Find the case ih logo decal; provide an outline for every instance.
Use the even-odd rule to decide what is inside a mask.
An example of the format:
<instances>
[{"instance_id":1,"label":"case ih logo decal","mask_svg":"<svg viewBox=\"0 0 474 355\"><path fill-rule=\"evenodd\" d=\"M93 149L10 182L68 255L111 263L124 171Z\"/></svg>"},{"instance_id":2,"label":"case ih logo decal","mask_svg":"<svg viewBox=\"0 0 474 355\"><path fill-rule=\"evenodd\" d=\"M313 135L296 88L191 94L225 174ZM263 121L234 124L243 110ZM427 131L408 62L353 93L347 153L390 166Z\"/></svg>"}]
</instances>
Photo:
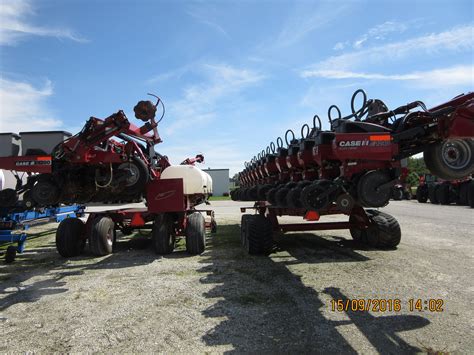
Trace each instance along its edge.
<instances>
[{"instance_id":1,"label":"case ih logo decal","mask_svg":"<svg viewBox=\"0 0 474 355\"><path fill-rule=\"evenodd\" d=\"M15 166L31 166L46 165L50 165L52 164L51 159L51 157L37 157L36 160L27 160L19 161L15 162Z\"/></svg>"},{"instance_id":2,"label":"case ih logo decal","mask_svg":"<svg viewBox=\"0 0 474 355\"><path fill-rule=\"evenodd\" d=\"M374 135L369 137L369 139L357 140L344 140L339 142L337 146L344 148L361 147L372 146L370 147L379 146L386 146L390 144L391 139L389 135Z\"/></svg>"},{"instance_id":3,"label":"case ih logo decal","mask_svg":"<svg viewBox=\"0 0 474 355\"><path fill-rule=\"evenodd\" d=\"M171 191L162 192L157 194L155 198L156 201L158 201L162 200L167 199L172 196L176 193L176 190L169 190Z\"/></svg>"},{"instance_id":4,"label":"case ih logo decal","mask_svg":"<svg viewBox=\"0 0 474 355\"><path fill-rule=\"evenodd\" d=\"M339 143L339 147L355 147L368 146L370 142L369 140L359 140L355 141L340 141Z\"/></svg>"}]
</instances>

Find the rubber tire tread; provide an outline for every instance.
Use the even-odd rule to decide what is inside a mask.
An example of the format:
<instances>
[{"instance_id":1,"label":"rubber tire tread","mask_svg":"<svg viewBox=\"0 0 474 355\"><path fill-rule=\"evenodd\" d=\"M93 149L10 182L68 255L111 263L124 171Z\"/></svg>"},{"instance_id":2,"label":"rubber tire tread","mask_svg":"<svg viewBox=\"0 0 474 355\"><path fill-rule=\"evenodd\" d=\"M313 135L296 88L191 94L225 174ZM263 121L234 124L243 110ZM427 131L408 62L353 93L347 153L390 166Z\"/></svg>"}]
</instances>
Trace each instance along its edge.
<instances>
[{"instance_id":1,"label":"rubber tire tread","mask_svg":"<svg viewBox=\"0 0 474 355\"><path fill-rule=\"evenodd\" d=\"M393 249L401 242L401 230L398 221L392 216L380 211L370 209L365 211L372 223L366 230L362 230L354 228L350 230L352 237L356 241L374 248L381 249Z\"/></svg>"},{"instance_id":2,"label":"rubber tire tread","mask_svg":"<svg viewBox=\"0 0 474 355\"><path fill-rule=\"evenodd\" d=\"M428 200L428 189L426 185L422 185L424 186L418 186L416 192L416 198L419 203L426 203Z\"/></svg>"},{"instance_id":3,"label":"rubber tire tread","mask_svg":"<svg viewBox=\"0 0 474 355\"><path fill-rule=\"evenodd\" d=\"M113 253L113 245L108 244L107 235L111 228L113 233L115 233L114 229L115 225L113 221L110 217L102 216L104 217L98 217L94 222L92 228L90 239L89 238L91 252L95 255L100 256L104 256Z\"/></svg>"},{"instance_id":4,"label":"rubber tire tread","mask_svg":"<svg viewBox=\"0 0 474 355\"><path fill-rule=\"evenodd\" d=\"M247 230L248 231L247 238L248 241L247 246L247 252L251 255L269 255L273 248L273 230L272 225L269 219L261 215L251 215L251 218L248 219Z\"/></svg>"},{"instance_id":5,"label":"rubber tire tread","mask_svg":"<svg viewBox=\"0 0 474 355\"><path fill-rule=\"evenodd\" d=\"M447 184L442 184L437 187L435 192L437 201L442 205L446 205L450 204L450 186Z\"/></svg>"},{"instance_id":6,"label":"rubber tire tread","mask_svg":"<svg viewBox=\"0 0 474 355\"><path fill-rule=\"evenodd\" d=\"M432 204L439 204L439 203L436 196L436 191L439 185L429 185L428 188L428 193L429 199Z\"/></svg>"},{"instance_id":7,"label":"rubber tire tread","mask_svg":"<svg viewBox=\"0 0 474 355\"><path fill-rule=\"evenodd\" d=\"M80 255L84 249L86 241L85 234L85 225L83 221L77 218L67 218L60 222L56 232L56 247L59 254L64 257L72 257Z\"/></svg>"},{"instance_id":8,"label":"rubber tire tread","mask_svg":"<svg viewBox=\"0 0 474 355\"><path fill-rule=\"evenodd\" d=\"M169 214L161 214L156 217L153 225L152 232L152 242L155 252L160 255L164 255L172 253L175 248L176 242L174 235L173 225L174 221L173 217Z\"/></svg>"},{"instance_id":9,"label":"rubber tire tread","mask_svg":"<svg viewBox=\"0 0 474 355\"><path fill-rule=\"evenodd\" d=\"M198 255L203 253L205 249L206 245L206 241L205 218L201 213L197 212L193 212L188 216L186 228L186 249L189 254L194 255Z\"/></svg>"}]
</instances>

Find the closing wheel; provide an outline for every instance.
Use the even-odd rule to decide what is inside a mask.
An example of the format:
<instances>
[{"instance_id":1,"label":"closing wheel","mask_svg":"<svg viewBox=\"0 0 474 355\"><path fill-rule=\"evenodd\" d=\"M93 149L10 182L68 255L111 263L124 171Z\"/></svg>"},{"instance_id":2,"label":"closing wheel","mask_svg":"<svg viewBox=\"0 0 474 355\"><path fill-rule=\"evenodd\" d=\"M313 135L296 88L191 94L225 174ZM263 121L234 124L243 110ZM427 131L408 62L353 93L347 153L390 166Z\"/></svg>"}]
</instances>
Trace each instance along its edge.
<instances>
[{"instance_id":1,"label":"closing wheel","mask_svg":"<svg viewBox=\"0 0 474 355\"><path fill-rule=\"evenodd\" d=\"M115 237L115 225L112 218L103 216L105 217L98 217L94 220L90 237L89 242L91 251L94 255L101 256L107 255L112 253L113 249L113 245Z\"/></svg>"},{"instance_id":2,"label":"closing wheel","mask_svg":"<svg viewBox=\"0 0 474 355\"><path fill-rule=\"evenodd\" d=\"M286 207L287 205L287 198L288 194L293 187L294 189L297 185L297 183L293 182L289 182L277 191L275 195L276 205L282 207Z\"/></svg>"},{"instance_id":3,"label":"closing wheel","mask_svg":"<svg viewBox=\"0 0 474 355\"><path fill-rule=\"evenodd\" d=\"M428 187L425 185L421 185L417 187L416 192L416 198L419 203L426 203L428 199Z\"/></svg>"},{"instance_id":4,"label":"closing wheel","mask_svg":"<svg viewBox=\"0 0 474 355\"><path fill-rule=\"evenodd\" d=\"M309 181L301 181L299 182L298 182L297 186L293 188L288 192L287 197L287 205L291 208L302 208L303 206L301 200L301 195L302 191L305 187L310 185L313 182Z\"/></svg>"},{"instance_id":5,"label":"closing wheel","mask_svg":"<svg viewBox=\"0 0 474 355\"><path fill-rule=\"evenodd\" d=\"M85 234L86 230L84 222L78 218L65 218L59 225L56 232L56 247L59 254L64 257L72 257L80 255L84 249L86 241Z\"/></svg>"},{"instance_id":6,"label":"closing wheel","mask_svg":"<svg viewBox=\"0 0 474 355\"><path fill-rule=\"evenodd\" d=\"M321 210L327 208L331 202L335 200L337 192L334 188L332 182L328 180L319 180L303 188L301 195L301 200L303 207L312 210Z\"/></svg>"},{"instance_id":7,"label":"closing wheel","mask_svg":"<svg viewBox=\"0 0 474 355\"><path fill-rule=\"evenodd\" d=\"M7 263L11 263L15 260L17 252L17 248L14 246L8 246L8 247L5 254L5 262Z\"/></svg>"},{"instance_id":8,"label":"closing wheel","mask_svg":"<svg viewBox=\"0 0 474 355\"><path fill-rule=\"evenodd\" d=\"M378 170L374 170L368 172L361 177L357 184L357 194L359 202L365 207L382 207L388 204L391 196L391 186L385 185L390 182L391 178L386 172Z\"/></svg>"},{"instance_id":9,"label":"closing wheel","mask_svg":"<svg viewBox=\"0 0 474 355\"><path fill-rule=\"evenodd\" d=\"M395 247L400 243L401 235L400 225L395 218L385 213L375 210L369 210L371 209L365 211L370 222L367 229L362 229L355 227L351 228L350 231L352 238L357 242L368 245L374 248L383 249L390 249ZM351 215L349 219L349 223L357 223L357 217Z\"/></svg>"},{"instance_id":10,"label":"closing wheel","mask_svg":"<svg viewBox=\"0 0 474 355\"><path fill-rule=\"evenodd\" d=\"M206 243L205 218L201 213L197 212L193 212L188 216L186 228L186 249L189 254L196 255L203 253L205 249Z\"/></svg>"},{"instance_id":11,"label":"closing wheel","mask_svg":"<svg viewBox=\"0 0 474 355\"><path fill-rule=\"evenodd\" d=\"M474 141L471 139L451 139L429 146L424 152L424 159L426 166L432 173L434 175L446 180L459 179L468 176L474 172Z\"/></svg>"},{"instance_id":12,"label":"closing wheel","mask_svg":"<svg viewBox=\"0 0 474 355\"><path fill-rule=\"evenodd\" d=\"M161 255L170 254L174 249L176 245L176 238L174 228L174 220L171 214L161 214L156 217L153 225L152 234L152 241L154 249L156 253Z\"/></svg>"}]
</instances>

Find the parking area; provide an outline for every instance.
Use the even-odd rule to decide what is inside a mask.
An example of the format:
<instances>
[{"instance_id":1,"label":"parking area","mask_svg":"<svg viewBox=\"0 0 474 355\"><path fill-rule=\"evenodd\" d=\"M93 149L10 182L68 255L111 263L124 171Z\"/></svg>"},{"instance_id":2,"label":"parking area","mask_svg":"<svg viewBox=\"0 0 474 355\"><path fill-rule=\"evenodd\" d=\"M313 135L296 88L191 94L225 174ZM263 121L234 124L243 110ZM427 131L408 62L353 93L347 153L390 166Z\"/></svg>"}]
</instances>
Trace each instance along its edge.
<instances>
[{"instance_id":1,"label":"parking area","mask_svg":"<svg viewBox=\"0 0 474 355\"><path fill-rule=\"evenodd\" d=\"M276 250L268 257L251 257L241 249L239 236L240 206L252 204L227 201L212 201L218 223L218 233L209 236L206 252L199 256L187 256L182 240L174 253L164 257L158 256L151 250L146 233L131 239L119 238L114 255L95 257L87 253L79 258L63 259L56 253L54 239L56 223L34 229L25 252L12 265L0 264L0 352L78 352L82 351L133 352L163 351L168 352L217 352L228 351L251 352L342 352L385 353L442 351L468 353L474 351L474 269L474 213L469 207L422 204L413 201L393 201L382 210L397 218L402 228L402 242L396 250L381 251L368 249L352 242L349 231L340 230L311 233L292 233L276 236ZM369 311L354 309L351 300L372 305ZM388 309L389 303L400 305L399 309ZM334 215L325 219L341 219Z\"/></svg>"}]
</instances>

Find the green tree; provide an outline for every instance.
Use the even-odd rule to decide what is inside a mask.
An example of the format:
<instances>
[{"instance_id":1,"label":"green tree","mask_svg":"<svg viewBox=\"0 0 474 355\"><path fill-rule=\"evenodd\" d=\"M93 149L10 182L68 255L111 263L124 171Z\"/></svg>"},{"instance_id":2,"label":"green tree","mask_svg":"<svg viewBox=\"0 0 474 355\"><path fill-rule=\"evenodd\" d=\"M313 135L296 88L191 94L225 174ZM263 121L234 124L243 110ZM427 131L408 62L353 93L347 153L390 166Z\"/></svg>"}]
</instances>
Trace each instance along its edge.
<instances>
[{"instance_id":1,"label":"green tree","mask_svg":"<svg viewBox=\"0 0 474 355\"><path fill-rule=\"evenodd\" d=\"M429 174L430 173L428 169L427 169L423 158L417 158L411 157L409 158L408 159L408 164L409 174L407 178L407 182L412 186L417 186L419 182L419 177L425 174Z\"/></svg>"}]
</instances>

